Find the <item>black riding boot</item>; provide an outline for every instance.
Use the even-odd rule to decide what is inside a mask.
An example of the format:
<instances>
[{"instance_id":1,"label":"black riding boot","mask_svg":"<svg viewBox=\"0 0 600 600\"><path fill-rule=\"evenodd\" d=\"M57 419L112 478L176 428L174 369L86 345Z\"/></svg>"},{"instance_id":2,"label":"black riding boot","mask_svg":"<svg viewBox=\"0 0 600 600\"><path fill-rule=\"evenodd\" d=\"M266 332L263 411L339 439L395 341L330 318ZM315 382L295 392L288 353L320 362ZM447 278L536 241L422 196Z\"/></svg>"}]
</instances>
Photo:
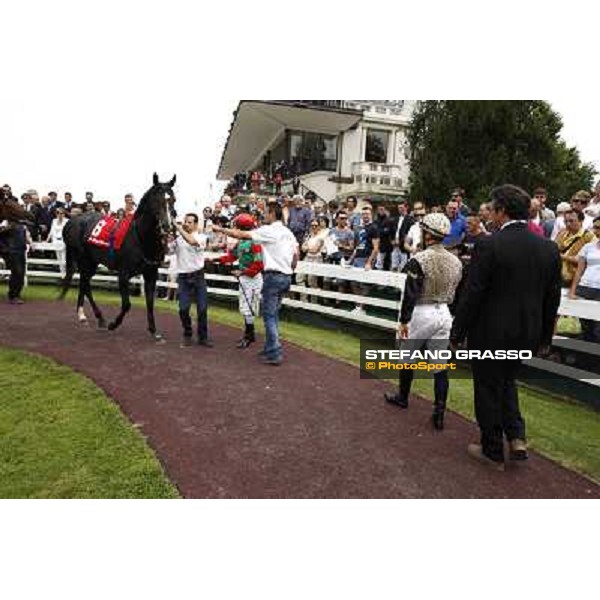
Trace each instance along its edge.
<instances>
[{"instance_id":1,"label":"black riding boot","mask_svg":"<svg viewBox=\"0 0 600 600\"><path fill-rule=\"evenodd\" d=\"M384 395L387 402L395 405L401 408L408 408L408 400L414 375L414 371L410 370L405 371L403 370L400 375L399 380L399 394L387 394Z\"/></svg>"},{"instance_id":2,"label":"black riding boot","mask_svg":"<svg viewBox=\"0 0 600 600\"><path fill-rule=\"evenodd\" d=\"M244 335L238 344L237 347L241 349L245 349L251 345L251 343L255 342L255 329L253 323L246 323L245 328Z\"/></svg>"},{"instance_id":3,"label":"black riding boot","mask_svg":"<svg viewBox=\"0 0 600 600\"><path fill-rule=\"evenodd\" d=\"M444 417L449 386L448 376L445 370L434 375L434 401L432 419L433 426L437 430L443 430L444 426Z\"/></svg>"}]
</instances>

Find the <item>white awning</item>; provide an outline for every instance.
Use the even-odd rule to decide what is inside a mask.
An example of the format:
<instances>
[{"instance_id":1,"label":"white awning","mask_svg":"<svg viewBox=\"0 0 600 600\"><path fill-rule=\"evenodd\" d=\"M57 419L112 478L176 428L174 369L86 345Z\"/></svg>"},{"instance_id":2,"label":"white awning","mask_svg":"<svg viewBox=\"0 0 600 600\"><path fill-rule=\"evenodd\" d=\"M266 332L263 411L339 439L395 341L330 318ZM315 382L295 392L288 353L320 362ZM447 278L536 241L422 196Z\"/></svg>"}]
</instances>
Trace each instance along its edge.
<instances>
[{"instance_id":1,"label":"white awning","mask_svg":"<svg viewBox=\"0 0 600 600\"><path fill-rule=\"evenodd\" d=\"M362 117L361 111L287 103L283 101L241 101L237 109L217 174L217 178L223 180L231 179L236 173L251 169L256 163L281 137L286 129L305 131L335 135L354 127Z\"/></svg>"}]
</instances>

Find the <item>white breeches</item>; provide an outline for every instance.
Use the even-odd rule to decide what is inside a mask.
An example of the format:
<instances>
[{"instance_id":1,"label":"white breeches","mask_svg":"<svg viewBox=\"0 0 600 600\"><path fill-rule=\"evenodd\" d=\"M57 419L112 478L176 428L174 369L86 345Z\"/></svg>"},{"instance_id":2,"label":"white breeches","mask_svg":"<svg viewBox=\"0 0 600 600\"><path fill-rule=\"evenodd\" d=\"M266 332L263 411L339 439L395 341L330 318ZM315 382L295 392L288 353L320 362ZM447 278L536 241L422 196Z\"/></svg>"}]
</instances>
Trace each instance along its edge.
<instances>
[{"instance_id":1,"label":"white breeches","mask_svg":"<svg viewBox=\"0 0 600 600\"><path fill-rule=\"evenodd\" d=\"M261 273L254 277L250 277L242 275L239 278L239 312L245 317L258 316L260 305L260 299L263 281Z\"/></svg>"},{"instance_id":2,"label":"white breeches","mask_svg":"<svg viewBox=\"0 0 600 600\"><path fill-rule=\"evenodd\" d=\"M415 306L412 318L409 324L408 339L402 340L401 349L412 350L424 349L433 350L447 350L449 346L449 338L453 320L447 304L425 304Z\"/></svg>"}]
</instances>

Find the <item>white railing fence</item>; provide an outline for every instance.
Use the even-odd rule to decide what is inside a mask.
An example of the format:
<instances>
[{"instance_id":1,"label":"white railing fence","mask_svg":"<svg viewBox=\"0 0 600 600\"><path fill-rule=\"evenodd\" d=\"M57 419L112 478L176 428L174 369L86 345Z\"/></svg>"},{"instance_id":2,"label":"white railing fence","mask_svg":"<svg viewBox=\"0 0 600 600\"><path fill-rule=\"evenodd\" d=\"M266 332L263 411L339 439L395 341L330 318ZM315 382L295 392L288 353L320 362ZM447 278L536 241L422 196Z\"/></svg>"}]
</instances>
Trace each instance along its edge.
<instances>
[{"instance_id":1,"label":"white railing fence","mask_svg":"<svg viewBox=\"0 0 600 600\"><path fill-rule=\"evenodd\" d=\"M293 284L290 290L299 299L284 298L284 305L314 312L388 330L395 330L395 321L399 308L399 298L405 282L405 275L396 273L360 269L327 264L300 261L296 270L297 274L327 278L332 287L336 287L335 280L364 285L364 295ZM60 246L45 242L35 242L27 259L26 286L34 281L53 281L58 284L61 278L60 267L56 254ZM207 272L205 276L208 283L208 294L218 297L238 297L237 280L233 275ZM316 303L318 299L338 302L351 303L351 308L357 305L365 307L377 307L378 312L386 314L382 317L367 315L364 311L357 315L350 310ZM92 281L97 284L117 284L117 277L105 268L101 267ZM160 268L157 287L177 289L177 284L168 280L169 276L169 268ZM397 300L375 296L373 290L374 285L386 291L388 296L392 294ZM133 277L129 282L143 294L143 277ZM55 258L42 258L34 255L42 252L52 252ZM206 252L204 256L208 259L217 259L220 254ZM9 272L2 264L0 275L8 276ZM78 280L80 274L76 274L73 280Z\"/></svg>"},{"instance_id":2,"label":"white railing fence","mask_svg":"<svg viewBox=\"0 0 600 600\"><path fill-rule=\"evenodd\" d=\"M405 275L397 273L361 269L320 263L300 261L295 273L305 275L325 278L331 285L335 285L335 281L343 281L360 285L359 294L299 285L293 285L290 291L299 298L284 298L284 305L314 312L352 322L375 327L385 330L395 330L397 315L400 307L399 300L405 281ZM61 277L56 251L61 247L48 243L34 243L32 249L36 252L54 252L54 258L39 258L31 255L27 261L26 280L47 280L59 282ZM600 321L600 302L581 299L571 300L564 292L558 314ZM236 297L238 293L237 288L237 279L230 275L206 272L210 295L225 297ZM117 277L104 269L93 278L93 282L117 284ZM167 268L161 268L158 273L166 280L160 280L157 285L166 288L177 288L176 283L168 281L169 272ZM375 308L377 313L383 316L372 316L363 311L357 312L348 309L348 302L351 307L360 305L366 308ZM322 303L317 303L318 299L332 301L346 304L346 308L327 306ZM143 294L143 278L137 277L131 280L132 285L139 287ZM3 264L0 274L6 277L9 273ZM218 254L206 253L207 258L218 258ZM228 287L211 286L211 283L227 284ZM47 269L38 269L41 265Z\"/></svg>"}]
</instances>

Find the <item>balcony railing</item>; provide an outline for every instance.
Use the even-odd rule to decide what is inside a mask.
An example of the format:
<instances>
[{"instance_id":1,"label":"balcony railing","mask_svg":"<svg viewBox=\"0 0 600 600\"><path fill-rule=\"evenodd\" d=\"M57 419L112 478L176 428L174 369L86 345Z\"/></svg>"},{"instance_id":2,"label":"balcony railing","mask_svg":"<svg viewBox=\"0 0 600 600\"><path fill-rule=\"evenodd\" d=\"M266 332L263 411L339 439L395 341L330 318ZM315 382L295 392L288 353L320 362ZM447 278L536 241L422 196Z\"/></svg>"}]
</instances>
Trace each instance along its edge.
<instances>
[{"instance_id":1,"label":"balcony railing","mask_svg":"<svg viewBox=\"0 0 600 600\"><path fill-rule=\"evenodd\" d=\"M360 188L369 189L373 189L377 187L403 189L404 183L401 174L401 169L398 165L381 163L363 162L354 162L352 165L352 174L355 182Z\"/></svg>"},{"instance_id":2,"label":"balcony railing","mask_svg":"<svg viewBox=\"0 0 600 600\"><path fill-rule=\"evenodd\" d=\"M406 106L405 101L401 100L291 100L285 102L292 103L298 103L313 106L337 109L349 109L362 111L363 113L380 116L389 116L396 117L401 115L406 116Z\"/></svg>"},{"instance_id":3,"label":"balcony railing","mask_svg":"<svg viewBox=\"0 0 600 600\"><path fill-rule=\"evenodd\" d=\"M353 109L380 116L399 116L404 114L404 101L383 101L379 102L375 101L367 101L349 100L345 102L345 107Z\"/></svg>"}]
</instances>

